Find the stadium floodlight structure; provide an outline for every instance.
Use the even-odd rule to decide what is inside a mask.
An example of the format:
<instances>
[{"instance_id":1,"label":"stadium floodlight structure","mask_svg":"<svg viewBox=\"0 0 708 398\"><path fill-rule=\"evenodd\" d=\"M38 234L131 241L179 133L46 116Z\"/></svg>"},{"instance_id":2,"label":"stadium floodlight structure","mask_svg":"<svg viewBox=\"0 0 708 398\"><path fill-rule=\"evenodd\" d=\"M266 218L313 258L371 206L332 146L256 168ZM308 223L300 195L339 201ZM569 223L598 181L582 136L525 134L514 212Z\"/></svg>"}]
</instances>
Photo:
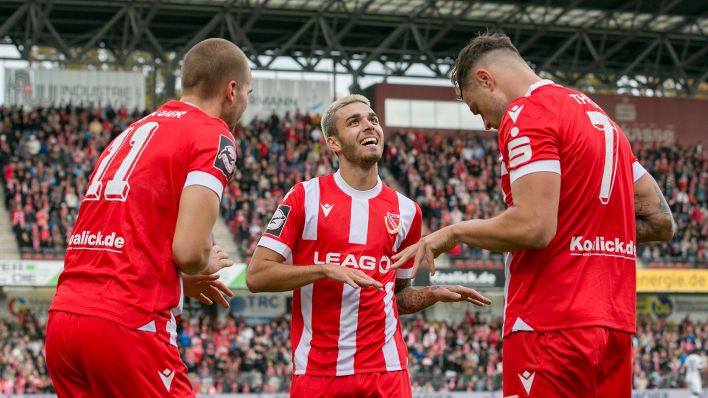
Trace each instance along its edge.
<instances>
[{"instance_id":1,"label":"stadium floodlight structure","mask_svg":"<svg viewBox=\"0 0 708 398\"><path fill-rule=\"evenodd\" d=\"M128 67L141 65L173 72L178 68L177 61L191 45L206 37L217 36L232 40L244 49L256 70L288 70L352 74L355 84L360 76L371 75L446 78L456 53L477 31L502 31L510 35L523 55L542 75L571 86L589 91L618 92L631 91L637 94L708 96L708 2L691 0L507 0L488 1L460 0L113 0L4 0L0 5L0 43L16 45L23 59L82 64L101 63ZM174 94L174 73L167 73L167 95ZM286 58L294 68L285 68L276 60ZM101 48L102 59L88 57ZM40 54L32 50L39 47L53 50Z\"/></svg>"}]
</instances>

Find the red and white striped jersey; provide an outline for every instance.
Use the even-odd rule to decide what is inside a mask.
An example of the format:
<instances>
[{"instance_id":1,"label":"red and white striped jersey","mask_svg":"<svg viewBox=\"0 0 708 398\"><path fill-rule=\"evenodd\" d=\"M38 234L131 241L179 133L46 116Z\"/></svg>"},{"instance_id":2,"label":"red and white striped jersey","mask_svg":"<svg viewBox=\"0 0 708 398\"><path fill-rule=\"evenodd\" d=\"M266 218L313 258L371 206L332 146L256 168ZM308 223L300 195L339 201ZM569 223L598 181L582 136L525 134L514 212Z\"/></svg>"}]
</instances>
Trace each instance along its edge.
<instances>
[{"instance_id":1,"label":"red and white striped jersey","mask_svg":"<svg viewBox=\"0 0 708 398\"><path fill-rule=\"evenodd\" d=\"M57 288L50 310L102 318L133 329L152 332L176 346L176 318L182 311L182 280L173 259L172 246L183 188L194 185L206 186L221 198L225 186L235 170L236 155L233 137L226 123L185 102L170 101L154 112L132 124L111 142L99 158L81 205L74 229L68 240L64 269L58 280Z\"/></svg>"},{"instance_id":2,"label":"red and white striped jersey","mask_svg":"<svg viewBox=\"0 0 708 398\"><path fill-rule=\"evenodd\" d=\"M295 375L338 376L362 373L394 371L406 368L408 352L401 334L394 292L395 278L406 279L411 277L412 262L394 272L390 271L391 257L397 252L415 243L421 238L422 212L416 203L385 185L379 180L375 187L367 191L359 191L349 186L338 172L299 183L291 189L275 212L258 244L280 254L297 266L329 263L359 269L384 285L385 289L381 292L374 289L355 289L346 284L326 279L296 289L293 294L292 339L294 371Z\"/></svg>"},{"instance_id":3,"label":"red and white striped jersey","mask_svg":"<svg viewBox=\"0 0 708 398\"><path fill-rule=\"evenodd\" d=\"M634 182L646 172L636 161L627 138L602 109L583 93L543 80L531 86L526 95L512 102L505 113L499 130L499 147L502 153L502 186L508 206L513 206L511 186L517 179L535 172L560 173L561 182L556 235L546 248L521 250L509 254L506 259L506 297L504 335L517 331L546 331L593 326L606 327L630 333L635 333L636 292L635 287L636 262L635 249Z\"/></svg>"}]
</instances>

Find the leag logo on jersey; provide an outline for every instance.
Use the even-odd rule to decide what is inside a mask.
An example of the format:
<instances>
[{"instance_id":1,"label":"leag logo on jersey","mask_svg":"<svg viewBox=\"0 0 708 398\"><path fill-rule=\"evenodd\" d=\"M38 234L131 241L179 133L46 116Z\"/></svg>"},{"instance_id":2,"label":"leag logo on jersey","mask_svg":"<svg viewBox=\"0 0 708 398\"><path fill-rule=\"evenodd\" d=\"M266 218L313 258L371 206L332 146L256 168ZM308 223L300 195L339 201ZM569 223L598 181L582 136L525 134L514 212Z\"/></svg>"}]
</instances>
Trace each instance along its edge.
<instances>
[{"instance_id":1,"label":"leag logo on jersey","mask_svg":"<svg viewBox=\"0 0 708 398\"><path fill-rule=\"evenodd\" d=\"M232 175L236 166L236 152L234 147L232 141L222 134L220 137L219 149L213 164L216 169L220 170L229 179Z\"/></svg>"},{"instance_id":2,"label":"leag logo on jersey","mask_svg":"<svg viewBox=\"0 0 708 398\"><path fill-rule=\"evenodd\" d=\"M265 233L272 235L276 237L280 237L290 211L291 211L291 206L281 204L276 210L266 228Z\"/></svg>"}]
</instances>

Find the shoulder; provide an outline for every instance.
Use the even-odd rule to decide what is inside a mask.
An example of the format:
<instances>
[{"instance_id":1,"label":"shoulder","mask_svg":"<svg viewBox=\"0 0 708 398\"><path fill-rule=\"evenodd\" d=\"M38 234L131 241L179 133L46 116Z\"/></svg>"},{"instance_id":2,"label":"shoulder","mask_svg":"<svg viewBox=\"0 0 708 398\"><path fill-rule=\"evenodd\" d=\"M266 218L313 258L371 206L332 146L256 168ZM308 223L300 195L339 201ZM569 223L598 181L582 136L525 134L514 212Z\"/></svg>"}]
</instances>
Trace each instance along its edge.
<instances>
[{"instance_id":1,"label":"shoulder","mask_svg":"<svg viewBox=\"0 0 708 398\"><path fill-rule=\"evenodd\" d=\"M319 192L325 184L320 183L325 176L313 178L303 181L297 183L290 188L284 196L282 202L284 203L302 202L307 197L319 196Z\"/></svg>"},{"instance_id":2,"label":"shoulder","mask_svg":"<svg viewBox=\"0 0 708 398\"><path fill-rule=\"evenodd\" d=\"M398 203L399 210L403 213L406 213L412 216L420 216L421 210L419 206L415 201L385 184L383 184L382 191L382 196L386 196L390 200L392 200Z\"/></svg>"}]
</instances>

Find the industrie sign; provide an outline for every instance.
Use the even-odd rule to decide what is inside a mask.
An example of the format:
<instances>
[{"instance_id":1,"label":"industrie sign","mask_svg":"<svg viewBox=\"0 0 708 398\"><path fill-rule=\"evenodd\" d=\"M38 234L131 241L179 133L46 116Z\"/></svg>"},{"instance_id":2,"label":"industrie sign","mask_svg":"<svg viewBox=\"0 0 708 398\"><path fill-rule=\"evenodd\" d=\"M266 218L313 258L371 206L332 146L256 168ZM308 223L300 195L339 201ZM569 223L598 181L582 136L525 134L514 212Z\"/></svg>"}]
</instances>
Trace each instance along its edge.
<instances>
[{"instance_id":1,"label":"industrie sign","mask_svg":"<svg viewBox=\"0 0 708 398\"><path fill-rule=\"evenodd\" d=\"M132 72L45 69L23 69L5 68L5 91L4 96L6 105L13 105L30 107L72 104L81 104L89 106L101 105L124 106L131 110L136 108L141 110L145 108L145 79L141 73Z\"/></svg>"}]
</instances>

